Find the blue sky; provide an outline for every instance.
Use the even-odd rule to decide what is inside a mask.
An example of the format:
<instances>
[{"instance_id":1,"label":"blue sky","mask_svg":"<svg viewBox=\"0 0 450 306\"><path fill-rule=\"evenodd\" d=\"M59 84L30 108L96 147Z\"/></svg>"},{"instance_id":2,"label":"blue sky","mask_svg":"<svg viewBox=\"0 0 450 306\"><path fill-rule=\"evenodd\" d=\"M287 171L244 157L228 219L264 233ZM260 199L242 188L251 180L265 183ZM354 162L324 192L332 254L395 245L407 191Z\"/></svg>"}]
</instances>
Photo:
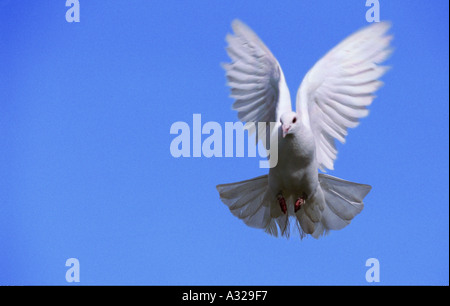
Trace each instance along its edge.
<instances>
[{"instance_id":1,"label":"blue sky","mask_svg":"<svg viewBox=\"0 0 450 306\"><path fill-rule=\"evenodd\" d=\"M293 97L304 75L320 57L348 35L367 24L365 1L169 1L80 1L80 23L67 23L65 1L3 1L0 5L0 179L0 285L65 284L66 259L77 258L80 263L80 284L217 285L365 285L366 259L374 257L380 261L380 285L449 284L449 97L448 93L449 55L448 1L381 1L381 19L392 21L395 53L387 63L393 67L383 78L385 85L378 93L370 114L359 127L350 131L346 144L339 147L339 154L332 175L374 186L365 200L365 208L349 226L322 239L274 238L261 231L247 227L232 215L219 199L215 185L252 178L264 174L256 158L172 158L170 126L178 120L191 124L193 114L200 113L203 121L230 122L237 121L220 63L227 61L225 35L231 31L230 22L238 17L256 31L280 62Z\"/></svg>"}]
</instances>

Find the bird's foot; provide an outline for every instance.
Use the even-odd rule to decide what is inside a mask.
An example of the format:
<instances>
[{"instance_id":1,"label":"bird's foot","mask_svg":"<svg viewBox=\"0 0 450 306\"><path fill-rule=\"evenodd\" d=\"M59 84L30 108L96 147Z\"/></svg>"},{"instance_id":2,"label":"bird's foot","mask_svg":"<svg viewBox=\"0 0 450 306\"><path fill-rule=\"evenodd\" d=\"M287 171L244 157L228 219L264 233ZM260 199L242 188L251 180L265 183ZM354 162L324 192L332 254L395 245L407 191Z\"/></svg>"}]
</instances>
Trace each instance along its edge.
<instances>
[{"instance_id":1,"label":"bird's foot","mask_svg":"<svg viewBox=\"0 0 450 306\"><path fill-rule=\"evenodd\" d=\"M287 207L286 202L282 194L281 193L277 195L277 199L279 203L281 209L284 215L287 211Z\"/></svg>"},{"instance_id":2,"label":"bird's foot","mask_svg":"<svg viewBox=\"0 0 450 306\"><path fill-rule=\"evenodd\" d=\"M307 197L307 196L304 192L296 201L294 207L295 212L296 212L301 209L302 205L304 205L306 201Z\"/></svg>"}]
</instances>

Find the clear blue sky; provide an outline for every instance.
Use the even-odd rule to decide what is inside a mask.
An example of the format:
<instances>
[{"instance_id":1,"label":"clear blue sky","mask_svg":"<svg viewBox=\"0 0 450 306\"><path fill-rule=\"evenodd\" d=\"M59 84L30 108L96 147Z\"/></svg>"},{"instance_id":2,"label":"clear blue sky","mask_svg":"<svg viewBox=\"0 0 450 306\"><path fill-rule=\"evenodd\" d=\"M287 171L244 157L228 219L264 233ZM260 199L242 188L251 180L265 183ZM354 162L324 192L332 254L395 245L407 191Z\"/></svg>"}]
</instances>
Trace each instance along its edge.
<instances>
[{"instance_id":1,"label":"clear blue sky","mask_svg":"<svg viewBox=\"0 0 450 306\"><path fill-rule=\"evenodd\" d=\"M0 1L0 211L0 284L65 284L66 259L74 257L80 260L81 284L216 285L319 285L348 284L365 285L366 259L374 257L380 261L381 285L449 284L449 36L448 1L381 1L381 19L392 21L395 53L388 62L393 68L383 79L385 85L378 93L370 114L358 128L351 130L344 146L339 146L339 155L332 175L374 186L365 200L365 208L348 227L319 240L305 238L278 239L246 226L232 215L219 199L214 185L252 178L265 173L258 165L258 158L173 158L170 153L170 125L176 121L192 122L193 113L201 113L203 121L237 121L220 63L227 61L225 36L233 19L239 18L255 30L280 61L293 97L304 75L320 57L349 34L366 25L364 0L342 1L137 1L81 1L81 23L67 23L65 1Z\"/></svg>"}]
</instances>

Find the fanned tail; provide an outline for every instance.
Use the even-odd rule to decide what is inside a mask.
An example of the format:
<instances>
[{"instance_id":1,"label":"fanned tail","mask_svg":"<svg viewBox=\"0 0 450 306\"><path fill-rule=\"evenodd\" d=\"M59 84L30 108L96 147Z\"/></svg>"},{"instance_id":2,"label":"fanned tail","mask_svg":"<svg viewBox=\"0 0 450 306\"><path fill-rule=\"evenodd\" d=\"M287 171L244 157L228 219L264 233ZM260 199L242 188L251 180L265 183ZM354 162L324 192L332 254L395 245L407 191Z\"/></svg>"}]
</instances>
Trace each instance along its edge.
<instances>
[{"instance_id":1,"label":"fanned tail","mask_svg":"<svg viewBox=\"0 0 450 306\"><path fill-rule=\"evenodd\" d=\"M289 226L283 222L286 218L283 216L276 218L271 218L271 202L268 198L267 194L268 184L268 175L264 175L249 180L227 184L221 184L216 187L220 195L222 202L228 206L232 214L242 220L247 225L251 227L263 229L268 233L274 236L278 236L278 224L282 235L286 235L286 230Z\"/></svg>"},{"instance_id":2,"label":"fanned tail","mask_svg":"<svg viewBox=\"0 0 450 306\"><path fill-rule=\"evenodd\" d=\"M354 217L362 211L364 205L362 201L372 188L368 185L355 183L324 174L319 174L320 192L307 200L305 205L298 212L294 212L293 198L286 199L288 209L287 214L282 214L279 207L268 194L268 175L262 176L248 180L229 184L218 185L217 189L223 203L227 205L233 215L237 217L250 227L263 229L268 233L274 236L282 235L289 238L291 230L290 217L296 218L296 226L302 239L308 234L317 239L323 235L327 234L329 230L339 230L348 225Z\"/></svg>"},{"instance_id":3,"label":"fanned tail","mask_svg":"<svg viewBox=\"0 0 450 306\"><path fill-rule=\"evenodd\" d=\"M324 174L319 174L319 181L324 197L325 202L323 206L323 210L321 214L321 220L316 225L314 230L311 234L314 238L318 238L322 235L326 234L330 230L338 230L343 228L349 224L353 218L361 212L364 206L363 201L364 197L370 192L372 186L352 182L328 175Z\"/></svg>"}]
</instances>

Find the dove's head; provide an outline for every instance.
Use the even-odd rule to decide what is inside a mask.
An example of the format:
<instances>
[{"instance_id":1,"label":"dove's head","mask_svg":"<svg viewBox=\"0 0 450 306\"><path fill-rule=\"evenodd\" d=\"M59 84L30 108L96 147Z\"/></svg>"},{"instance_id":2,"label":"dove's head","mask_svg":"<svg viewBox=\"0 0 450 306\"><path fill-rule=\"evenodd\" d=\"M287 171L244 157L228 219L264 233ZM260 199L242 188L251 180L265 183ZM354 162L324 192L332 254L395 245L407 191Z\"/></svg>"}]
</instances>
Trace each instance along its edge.
<instances>
[{"instance_id":1,"label":"dove's head","mask_svg":"<svg viewBox=\"0 0 450 306\"><path fill-rule=\"evenodd\" d=\"M294 112L287 112L282 115L280 119L282 127L282 134L285 139L286 135L293 134L299 127L299 125L298 114Z\"/></svg>"}]
</instances>

